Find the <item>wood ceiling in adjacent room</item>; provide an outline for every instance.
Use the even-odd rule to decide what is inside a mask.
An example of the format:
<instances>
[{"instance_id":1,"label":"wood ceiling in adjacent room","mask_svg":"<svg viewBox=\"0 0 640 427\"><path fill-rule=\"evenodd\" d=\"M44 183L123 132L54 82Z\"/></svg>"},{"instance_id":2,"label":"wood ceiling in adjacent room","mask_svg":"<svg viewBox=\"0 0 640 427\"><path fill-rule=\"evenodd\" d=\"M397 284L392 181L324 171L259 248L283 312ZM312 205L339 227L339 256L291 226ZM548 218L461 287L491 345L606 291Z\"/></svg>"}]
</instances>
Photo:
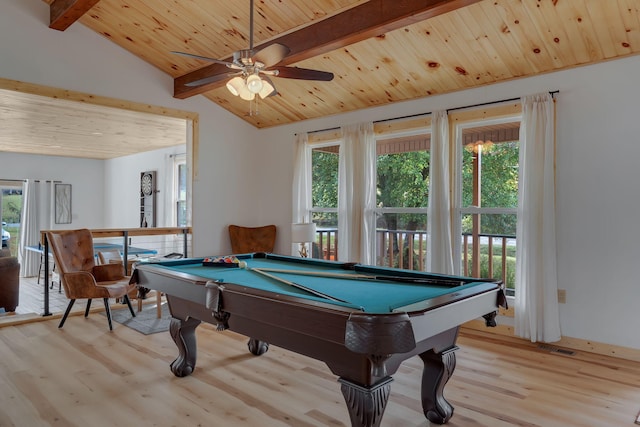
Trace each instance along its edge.
<instances>
[{"instance_id":1,"label":"wood ceiling in adjacent room","mask_svg":"<svg viewBox=\"0 0 640 427\"><path fill-rule=\"evenodd\" d=\"M27 92L0 88L0 123L4 124L0 129L0 152L6 152L97 159L109 159L178 145L186 143L187 129L187 121L184 119L83 102L33 94Z\"/></svg>"},{"instance_id":2,"label":"wood ceiling in adjacent room","mask_svg":"<svg viewBox=\"0 0 640 427\"><path fill-rule=\"evenodd\" d=\"M175 94L184 97L198 93L259 128L268 127L470 88L637 54L640 50L640 3L636 0L408 0L316 0L312 1L274 0L257 0L254 31L256 48L279 40L291 44L294 63L284 64L333 72L336 78L326 82L273 78L279 95L258 101L258 115L249 116L249 102L233 96L222 84L208 86L186 95L180 93L181 82L190 75L206 75L210 63L169 53L179 51L225 60L238 50L249 46L249 0L75 0L88 9L78 21L171 76L176 80ZM342 25L338 28L322 27L322 22L342 22L336 17L354 10L364 11L353 15L353 25ZM421 8L421 13L395 17L393 21L382 25L380 15L391 15L404 7ZM321 27L339 39L334 44L308 36ZM345 27L358 29L358 34L346 34ZM49 4L69 3L63 0L43 0Z\"/></svg>"}]
</instances>

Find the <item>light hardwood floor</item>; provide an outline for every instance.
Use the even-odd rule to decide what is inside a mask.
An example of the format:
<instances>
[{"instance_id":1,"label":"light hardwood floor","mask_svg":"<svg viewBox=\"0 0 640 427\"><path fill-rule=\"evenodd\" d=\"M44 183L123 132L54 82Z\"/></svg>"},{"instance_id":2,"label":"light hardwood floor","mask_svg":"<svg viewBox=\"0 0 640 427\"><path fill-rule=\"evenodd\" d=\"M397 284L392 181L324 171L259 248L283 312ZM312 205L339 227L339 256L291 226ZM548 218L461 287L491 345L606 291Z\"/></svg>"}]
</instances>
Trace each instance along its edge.
<instances>
[{"instance_id":1,"label":"light hardwood floor","mask_svg":"<svg viewBox=\"0 0 640 427\"><path fill-rule=\"evenodd\" d=\"M27 314L31 313L42 314L44 309L44 284L42 278L38 284L38 277L20 277L20 295L19 304L16 310L16 314ZM63 292L59 292L58 282L56 281L52 289L49 290L49 311L53 313L63 312L66 308L68 301ZM54 274L54 280L58 280L57 275Z\"/></svg>"},{"instance_id":2,"label":"light hardwood floor","mask_svg":"<svg viewBox=\"0 0 640 427\"><path fill-rule=\"evenodd\" d=\"M273 346L264 356L256 357L247 352L246 338L229 331L218 332L208 324L197 328L198 360L195 372L190 377L176 378L168 368L178 352L168 332L145 336L118 323L110 333L103 315L93 313L86 319L81 316L70 317L62 330L57 328L57 319L0 327L0 426L266 426L349 426L349 418L337 380L323 363ZM464 330L458 342L457 367L445 390L445 395L456 408L449 427L502 426L539 426L543 427L590 426L632 426L640 407L640 363L578 352L571 356L541 349L527 342ZM429 427L421 411L420 394L421 361L414 357L403 364L392 383L390 400L381 426Z\"/></svg>"}]
</instances>

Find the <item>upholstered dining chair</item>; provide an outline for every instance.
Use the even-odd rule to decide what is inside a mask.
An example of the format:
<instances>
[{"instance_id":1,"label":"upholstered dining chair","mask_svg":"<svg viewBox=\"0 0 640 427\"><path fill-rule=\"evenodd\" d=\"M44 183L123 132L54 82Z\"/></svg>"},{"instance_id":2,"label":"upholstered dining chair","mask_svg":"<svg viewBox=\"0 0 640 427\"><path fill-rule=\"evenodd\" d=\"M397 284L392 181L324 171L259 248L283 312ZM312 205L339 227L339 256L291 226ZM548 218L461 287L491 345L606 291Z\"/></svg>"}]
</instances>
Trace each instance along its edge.
<instances>
[{"instance_id":1,"label":"upholstered dining chair","mask_svg":"<svg viewBox=\"0 0 640 427\"><path fill-rule=\"evenodd\" d=\"M97 252L99 264L101 265L108 264L116 264L120 266L124 272L123 262L123 258L118 250L103 250ZM130 291L128 295L130 300L133 299L137 299L137 310L138 312L142 311L142 297L140 297L136 287ZM129 276L131 275L132 269L137 259L129 259L127 263L127 270L126 275ZM161 301L158 297L158 303L161 303ZM159 296L161 294L158 292L155 293Z\"/></svg>"},{"instance_id":2,"label":"upholstered dining chair","mask_svg":"<svg viewBox=\"0 0 640 427\"><path fill-rule=\"evenodd\" d=\"M228 229L233 253L238 254L256 252L273 252L275 246L276 234L276 225L269 225L257 227L246 227L235 225L229 225Z\"/></svg>"},{"instance_id":3,"label":"upholstered dining chair","mask_svg":"<svg viewBox=\"0 0 640 427\"><path fill-rule=\"evenodd\" d=\"M129 277L124 276L122 264L112 264L96 265L93 248L93 240L90 230L85 229L71 230L51 231L46 233L56 264L65 294L70 301L59 325L62 328L74 304L77 299L87 299L87 305L85 311L85 318L89 313L92 299L102 297L110 330L113 330L109 298L122 298L127 305L133 317L135 317L128 295L136 286L129 284Z\"/></svg>"}]
</instances>

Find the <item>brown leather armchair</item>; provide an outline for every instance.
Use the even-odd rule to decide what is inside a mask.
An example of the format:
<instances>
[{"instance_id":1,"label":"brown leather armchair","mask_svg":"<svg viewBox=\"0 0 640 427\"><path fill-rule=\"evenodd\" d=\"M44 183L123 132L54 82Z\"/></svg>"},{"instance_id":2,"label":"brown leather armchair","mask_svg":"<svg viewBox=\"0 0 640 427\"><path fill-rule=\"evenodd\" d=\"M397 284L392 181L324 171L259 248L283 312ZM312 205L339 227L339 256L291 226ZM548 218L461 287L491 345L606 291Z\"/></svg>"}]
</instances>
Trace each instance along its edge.
<instances>
[{"instance_id":1,"label":"brown leather armchair","mask_svg":"<svg viewBox=\"0 0 640 427\"><path fill-rule=\"evenodd\" d=\"M271 225L256 227L244 227L236 225L229 225L228 229L233 253L238 254L257 252L272 252L275 246L276 234L276 225Z\"/></svg>"},{"instance_id":2,"label":"brown leather armchair","mask_svg":"<svg viewBox=\"0 0 640 427\"><path fill-rule=\"evenodd\" d=\"M70 300L69 304L59 325L62 328L76 299L87 298L85 317L89 314L90 305L93 298L103 298L110 331L113 329L109 302L109 298L122 298L127 305L133 317L136 317L127 294L134 289L135 285L129 284L129 277L124 276L122 264L114 264L95 265L92 236L90 230L84 229L46 232L47 238L55 259L61 281L66 295Z\"/></svg>"},{"instance_id":3,"label":"brown leather armchair","mask_svg":"<svg viewBox=\"0 0 640 427\"><path fill-rule=\"evenodd\" d=\"M7 312L14 312L19 303L19 283L20 265L16 257L11 256L9 249L0 249L0 308L3 308Z\"/></svg>"}]
</instances>

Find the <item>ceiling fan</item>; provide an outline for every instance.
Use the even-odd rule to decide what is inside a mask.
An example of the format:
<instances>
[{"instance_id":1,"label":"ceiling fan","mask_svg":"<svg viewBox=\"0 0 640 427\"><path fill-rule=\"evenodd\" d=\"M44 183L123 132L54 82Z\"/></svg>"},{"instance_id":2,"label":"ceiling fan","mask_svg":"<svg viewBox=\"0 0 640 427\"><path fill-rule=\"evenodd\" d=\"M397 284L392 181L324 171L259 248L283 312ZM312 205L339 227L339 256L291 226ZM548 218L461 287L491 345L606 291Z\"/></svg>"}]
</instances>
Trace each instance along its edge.
<instances>
[{"instance_id":1,"label":"ceiling fan","mask_svg":"<svg viewBox=\"0 0 640 427\"><path fill-rule=\"evenodd\" d=\"M185 86L200 86L232 77L226 84L229 91L234 95L251 102L257 94L263 99L277 94L275 87L269 76L294 79L324 81L332 81L334 73L297 67L277 66L291 51L288 47L278 43L272 44L258 51L253 50L253 23L254 0L250 0L250 39L249 48L234 52L232 62L225 61L198 55L182 52L172 51L172 53L199 59L224 65L235 72L224 72L191 82Z\"/></svg>"}]
</instances>

